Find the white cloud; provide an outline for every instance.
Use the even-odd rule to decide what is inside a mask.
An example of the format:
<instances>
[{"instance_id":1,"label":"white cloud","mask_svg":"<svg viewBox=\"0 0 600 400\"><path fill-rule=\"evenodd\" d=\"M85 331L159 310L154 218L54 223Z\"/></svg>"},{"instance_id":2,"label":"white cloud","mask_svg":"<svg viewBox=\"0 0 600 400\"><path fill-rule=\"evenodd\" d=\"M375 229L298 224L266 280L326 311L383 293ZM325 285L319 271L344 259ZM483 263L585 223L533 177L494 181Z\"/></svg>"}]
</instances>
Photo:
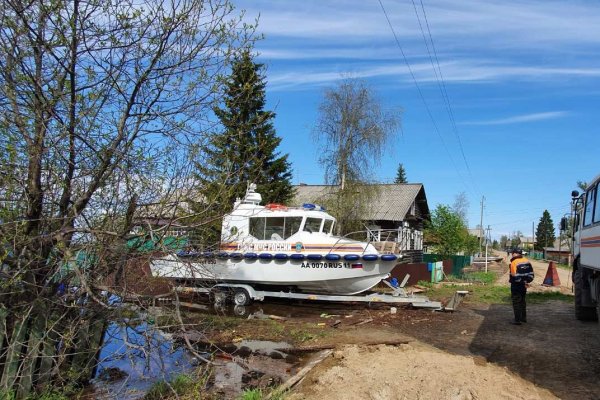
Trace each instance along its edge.
<instances>
[{"instance_id":1,"label":"white cloud","mask_svg":"<svg viewBox=\"0 0 600 400\"><path fill-rule=\"evenodd\" d=\"M429 61L410 63L412 75L403 60L396 60L393 64L389 62L385 63L380 62L376 64L344 63L320 64L319 67L306 65L287 67L285 71L270 72L268 79L270 90L279 90L301 85L305 88L327 84L339 80L343 75L347 75L358 78L375 78L379 77L388 79L388 84L395 84L400 85L413 84L413 75L419 84L432 84L436 82L436 76ZM460 61L440 63L445 83L482 83L504 81L550 81L559 77L564 78L573 78L600 77L600 68L576 68L495 64L488 60L466 60Z\"/></svg>"},{"instance_id":2,"label":"white cloud","mask_svg":"<svg viewBox=\"0 0 600 400\"><path fill-rule=\"evenodd\" d=\"M464 122L458 123L461 125L503 125L521 123L540 121L544 120L561 118L569 115L571 113L564 111L554 111L552 112L547 112L527 114L492 120L482 121L476 121Z\"/></svg>"},{"instance_id":3,"label":"white cloud","mask_svg":"<svg viewBox=\"0 0 600 400\"><path fill-rule=\"evenodd\" d=\"M579 47L584 44L600 44L600 8L593 2L533 0L518 1L494 0L438 0L425 3L427 19L436 43L452 44L452 48L487 49L491 46L536 49L545 44L553 47L555 52L557 44L568 50L571 46ZM393 42L393 36L378 2L360 2L349 0L332 0L328 1L306 0L299 2L248 1L240 1L240 8L246 8L249 18L260 14L259 31L265 34L268 41L277 38L295 38L317 44L342 45L381 41ZM411 3L382 0L395 31L403 45L412 40L422 41L420 28ZM421 22L425 26L421 9L418 5Z\"/></svg>"}]
</instances>

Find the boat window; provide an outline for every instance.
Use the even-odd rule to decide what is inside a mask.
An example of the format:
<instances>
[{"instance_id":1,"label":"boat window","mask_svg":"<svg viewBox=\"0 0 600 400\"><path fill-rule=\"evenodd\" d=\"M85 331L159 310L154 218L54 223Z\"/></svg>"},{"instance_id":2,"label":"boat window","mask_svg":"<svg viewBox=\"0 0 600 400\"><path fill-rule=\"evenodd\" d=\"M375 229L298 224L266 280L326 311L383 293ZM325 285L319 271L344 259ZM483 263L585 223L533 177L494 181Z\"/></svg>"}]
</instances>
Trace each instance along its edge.
<instances>
[{"instance_id":1,"label":"boat window","mask_svg":"<svg viewBox=\"0 0 600 400\"><path fill-rule=\"evenodd\" d=\"M284 239L286 239L293 235L299 231L302 220L302 217L285 217L285 222Z\"/></svg>"},{"instance_id":2,"label":"boat window","mask_svg":"<svg viewBox=\"0 0 600 400\"><path fill-rule=\"evenodd\" d=\"M333 220L330 220L326 219L324 223L323 230L324 233L330 233L333 231L331 231L333 224Z\"/></svg>"},{"instance_id":3,"label":"boat window","mask_svg":"<svg viewBox=\"0 0 600 400\"><path fill-rule=\"evenodd\" d=\"M250 235L251 235L260 240L281 240L286 239L298 232L302 221L302 217L254 217L250 219Z\"/></svg>"},{"instance_id":4,"label":"boat window","mask_svg":"<svg viewBox=\"0 0 600 400\"><path fill-rule=\"evenodd\" d=\"M322 221L322 219L318 218L307 218L304 227L304 231L312 232L315 233L320 232L321 225Z\"/></svg>"},{"instance_id":5,"label":"boat window","mask_svg":"<svg viewBox=\"0 0 600 400\"><path fill-rule=\"evenodd\" d=\"M282 240L284 235L284 221L286 220L282 217L270 217L266 218L265 231L265 240Z\"/></svg>"},{"instance_id":6,"label":"boat window","mask_svg":"<svg viewBox=\"0 0 600 400\"><path fill-rule=\"evenodd\" d=\"M249 225L249 234L260 240L264 240L265 234L264 235L265 227L265 218L250 218Z\"/></svg>"}]
</instances>

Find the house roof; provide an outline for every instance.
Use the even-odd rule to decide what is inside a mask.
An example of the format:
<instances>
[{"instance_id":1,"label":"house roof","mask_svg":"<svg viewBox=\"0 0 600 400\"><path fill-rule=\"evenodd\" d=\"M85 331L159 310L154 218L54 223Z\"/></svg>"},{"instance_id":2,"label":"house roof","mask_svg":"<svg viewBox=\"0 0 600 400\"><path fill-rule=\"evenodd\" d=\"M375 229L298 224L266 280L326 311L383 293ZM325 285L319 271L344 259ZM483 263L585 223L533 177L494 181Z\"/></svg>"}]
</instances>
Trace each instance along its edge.
<instances>
[{"instance_id":1,"label":"house roof","mask_svg":"<svg viewBox=\"0 0 600 400\"><path fill-rule=\"evenodd\" d=\"M562 239L562 243L559 238L556 238L552 247L543 247L544 251L559 252L557 251L564 252L569 252L570 250L568 240Z\"/></svg>"},{"instance_id":2,"label":"house roof","mask_svg":"<svg viewBox=\"0 0 600 400\"><path fill-rule=\"evenodd\" d=\"M403 221L410 212L413 203L418 202L423 218L428 219L430 215L423 184L416 184L380 184L364 185L365 189L374 188L377 192L377 196L373 199L371 204L364 219L375 221ZM338 186L326 185L300 185L296 187L295 203L309 203L322 201L333 194L337 190Z\"/></svg>"},{"instance_id":3,"label":"house roof","mask_svg":"<svg viewBox=\"0 0 600 400\"><path fill-rule=\"evenodd\" d=\"M532 237L524 236L520 236L519 238L521 242L521 243L526 244L530 244L535 243L534 238Z\"/></svg>"},{"instance_id":4,"label":"house roof","mask_svg":"<svg viewBox=\"0 0 600 400\"><path fill-rule=\"evenodd\" d=\"M485 236L485 229L477 228L469 228L468 231L470 235L478 237L478 238L481 237Z\"/></svg>"}]
</instances>

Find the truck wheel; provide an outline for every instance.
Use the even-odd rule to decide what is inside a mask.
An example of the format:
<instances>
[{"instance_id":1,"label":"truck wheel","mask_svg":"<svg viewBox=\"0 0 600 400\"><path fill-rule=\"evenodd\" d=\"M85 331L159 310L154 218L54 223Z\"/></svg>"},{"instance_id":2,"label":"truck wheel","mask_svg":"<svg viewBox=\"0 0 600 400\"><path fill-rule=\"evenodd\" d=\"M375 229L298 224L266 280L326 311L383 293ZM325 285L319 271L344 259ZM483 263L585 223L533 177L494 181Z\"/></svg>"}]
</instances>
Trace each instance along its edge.
<instances>
[{"instance_id":1,"label":"truck wheel","mask_svg":"<svg viewBox=\"0 0 600 400\"><path fill-rule=\"evenodd\" d=\"M589 289L589 285L584 276L583 268L578 268L578 260L576 260L574 265L573 280L575 292L575 316L578 320L585 321L598 321L598 314L596 308L597 307L583 306L584 291Z\"/></svg>"},{"instance_id":2,"label":"truck wheel","mask_svg":"<svg viewBox=\"0 0 600 400\"><path fill-rule=\"evenodd\" d=\"M234 293L233 298L234 304L238 306L245 306L251 304L252 300L247 290L243 288L237 288Z\"/></svg>"}]
</instances>

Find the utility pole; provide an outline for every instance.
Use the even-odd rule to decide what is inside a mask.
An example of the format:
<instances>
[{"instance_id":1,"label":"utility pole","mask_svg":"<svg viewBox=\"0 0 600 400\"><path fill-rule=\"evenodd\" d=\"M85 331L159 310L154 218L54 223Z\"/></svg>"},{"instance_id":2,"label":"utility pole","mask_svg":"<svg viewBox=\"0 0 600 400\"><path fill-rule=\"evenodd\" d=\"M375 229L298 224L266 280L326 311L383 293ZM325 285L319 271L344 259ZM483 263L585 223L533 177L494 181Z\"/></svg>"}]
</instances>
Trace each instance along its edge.
<instances>
[{"instance_id":1,"label":"utility pole","mask_svg":"<svg viewBox=\"0 0 600 400\"><path fill-rule=\"evenodd\" d=\"M490 229L491 231L490 225L488 225L487 230L486 238L485 253L485 271L487 274L488 270L488 247L490 235Z\"/></svg>"},{"instance_id":2,"label":"utility pole","mask_svg":"<svg viewBox=\"0 0 600 400\"><path fill-rule=\"evenodd\" d=\"M482 250L483 230L483 215L484 203L485 197L483 196L482 195L481 204L480 223L479 228L480 226L479 233L479 237L480 241L479 246L479 253L481 256Z\"/></svg>"},{"instance_id":3,"label":"utility pole","mask_svg":"<svg viewBox=\"0 0 600 400\"><path fill-rule=\"evenodd\" d=\"M534 252L535 248L535 222L532 222L532 252Z\"/></svg>"}]
</instances>

